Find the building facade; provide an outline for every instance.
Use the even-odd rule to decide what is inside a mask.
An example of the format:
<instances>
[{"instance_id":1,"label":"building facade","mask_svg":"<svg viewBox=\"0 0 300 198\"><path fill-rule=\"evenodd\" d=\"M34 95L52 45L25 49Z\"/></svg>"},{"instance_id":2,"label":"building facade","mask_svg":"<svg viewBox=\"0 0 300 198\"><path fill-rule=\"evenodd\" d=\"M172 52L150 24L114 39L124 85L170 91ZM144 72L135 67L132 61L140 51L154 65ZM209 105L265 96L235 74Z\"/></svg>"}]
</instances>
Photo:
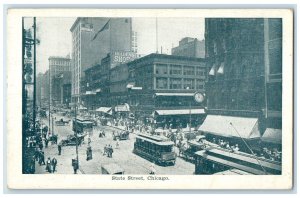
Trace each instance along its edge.
<instances>
[{"instance_id":1,"label":"building facade","mask_svg":"<svg viewBox=\"0 0 300 198\"><path fill-rule=\"evenodd\" d=\"M131 51L132 47L132 22L131 18L112 18L78 17L70 29L72 33L72 55L73 59L72 68L72 97L73 101L80 102L80 96L82 92L80 89L83 86L81 81L85 81L85 75L84 71L89 68L98 64L101 64L101 60L107 56L110 52L115 51Z\"/></svg>"},{"instance_id":2,"label":"building facade","mask_svg":"<svg viewBox=\"0 0 300 198\"><path fill-rule=\"evenodd\" d=\"M37 77L36 78L36 102L39 107L41 107L42 103L42 102L43 85L42 87L43 83L44 78L43 80L44 75L42 73L38 73Z\"/></svg>"},{"instance_id":3,"label":"building facade","mask_svg":"<svg viewBox=\"0 0 300 198\"><path fill-rule=\"evenodd\" d=\"M144 57L140 58L128 63L128 82L127 80L128 94L126 99L137 117L161 116L165 119L174 119L178 114L184 116L180 118L181 122L185 122L189 119L189 115L193 114L193 120L200 119L203 117L198 114L204 114L204 103L199 103L195 102L194 95L195 91L205 93L204 86L206 78L205 75L206 68L204 59L184 57L160 54L151 54ZM163 117L164 114L167 117Z\"/></svg>"},{"instance_id":4,"label":"building facade","mask_svg":"<svg viewBox=\"0 0 300 198\"><path fill-rule=\"evenodd\" d=\"M41 91L42 90L41 96L42 100L42 107L45 107L49 105L50 95L50 87L49 82L50 84L49 77L50 77L49 74L49 70L47 70L43 75L42 87Z\"/></svg>"},{"instance_id":5,"label":"building facade","mask_svg":"<svg viewBox=\"0 0 300 198\"><path fill-rule=\"evenodd\" d=\"M258 129L262 135L267 128L281 129L282 95L282 23L281 19L217 19L205 19L205 40L207 67L207 79L206 88L208 115L207 121L210 115L220 115L228 118L228 125L233 123L228 116L243 118L253 118L257 119ZM230 126L234 133L236 133L234 126ZM219 121L215 120L215 124Z\"/></svg>"},{"instance_id":6,"label":"building facade","mask_svg":"<svg viewBox=\"0 0 300 198\"><path fill-rule=\"evenodd\" d=\"M204 58L205 56L205 42L204 40L200 41L199 40L195 38L186 37L179 41L179 46L172 48L172 55L178 56L182 56L198 58Z\"/></svg>"},{"instance_id":7,"label":"building facade","mask_svg":"<svg viewBox=\"0 0 300 198\"><path fill-rule=\"evenodd\" d=\"M49 60L50 76L50 91L51 103L55 105L61 103L60 91L60 87L59 82L56 81L58 77L58 76L62 75L63 72L70 72L71 70L71 60L69 56L65 57L60 57L52 56L47 60Z\"/></svg>"},{"instance_id":8,"label":"building facade","mask_svg":"<svg viewBox=\"0 0 300 198\"><path fill-rule=\"evenodd\" d=\"M140 57L140 56L133 52L129 51L114 51L109 53L106 57L102 59L100 64L95 65L85 70L85 80L83 84L81 93L83 102L90 109L94 109L103 106L110 106L114 103L110 100L112 99L114 100L114 96L122 94L122 90L126 87L126 81L128 76L127 67L126 63ZM123 85L125 87L119 87Z\"/></svg>"}]
</instances>

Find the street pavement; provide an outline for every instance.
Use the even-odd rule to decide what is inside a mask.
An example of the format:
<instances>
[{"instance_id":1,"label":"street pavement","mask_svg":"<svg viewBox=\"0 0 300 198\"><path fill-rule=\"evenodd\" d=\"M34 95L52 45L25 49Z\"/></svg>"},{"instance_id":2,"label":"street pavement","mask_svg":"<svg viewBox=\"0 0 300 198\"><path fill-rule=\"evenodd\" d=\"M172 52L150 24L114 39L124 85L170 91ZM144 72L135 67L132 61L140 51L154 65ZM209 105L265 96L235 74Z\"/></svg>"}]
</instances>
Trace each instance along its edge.
<instances>
[{"instance_id":1,"label":"street pavement","mask_svg":"<svg viewBox=\"0 0 300 198\"><path fill-rule=\"evenodd\" d=\"M178 157L174 166L161 166L154 164L147 160L139 156L132 153L136 134L130 133L129 140L120 140L118 149L116 146L116 141L114 141L112 135L113 131L118 131L119 129L107 126L102 126L95 128L91 137L91 144L93 155L93 159L88 161L86 159L86 152L88 144L86 137L84 143L78 147L79 166L79 170L78 174L101 174L101 164L116 163L123 168L126 174L150 174L150 166L153 165L156 171L156 174L167 175L192 175L195 168L193 164ZM58 155L57 145L50 145L50 142L48 148L44 148L45 156L45 162L49 156L52 160L53 156L58 160L57 171L53 174L73 174L72 159L76 158L76 146L66 146L62 147L62 155ZM72 130L71 121L69 126L55 126L54 129L55 134L58 134L58 142L70 135L74 134ZM103 154L104 147L109 144L113 146L114 151L111 158L109 158ZM36 162L36 174L46 174L45 165L41 166ZM98 137L100 130L105 130L106 136L102 138ZM44 124L48 125L48 120L42 120ZM57 121L61 116L55 115ZM62 118L65 120L71 118Z\"/></svg>"}]
</instances>

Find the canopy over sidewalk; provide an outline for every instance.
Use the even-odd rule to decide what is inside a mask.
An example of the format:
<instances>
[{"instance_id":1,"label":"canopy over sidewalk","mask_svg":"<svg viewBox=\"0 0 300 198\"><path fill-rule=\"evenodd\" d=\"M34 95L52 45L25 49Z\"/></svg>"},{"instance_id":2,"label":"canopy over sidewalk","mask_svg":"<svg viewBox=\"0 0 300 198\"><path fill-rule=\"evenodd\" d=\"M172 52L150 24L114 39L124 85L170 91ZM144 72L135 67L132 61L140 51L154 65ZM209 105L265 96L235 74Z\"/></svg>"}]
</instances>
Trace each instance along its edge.
<instances>
[{"instance_id":1,"label":"canopy over sidewalk","mask_svg":"<svg viewBox=\"0 0 300 198\"><path fill-rule=\"evenodd\" d=\"M181 109L179 110L158 110L154 111L154 115L181 115L198 114L205 114L205 113L204 109Z\"/></svg>"},{"instance_id":2,"label":"canopy over sidewalk","mask_svg":"<svg viewBox=\"0 0 300 198\"><path fill-rule=\"evenodd\" d=\"M100 107L94 111L99 112L105 113L108 114L110 114L111 116L112 112L112 108L110 107Z\"/></svg>"},{"instance_id":3,"label":"canopy over sidewalk","mask_svg":"<svg viewBox=\"0 0 300 198\"><path fill-rule=\"evenodd\" d=\"M199 128L199 131L203 131L204 133L213 134L218 136L227 137L241 137L246 139L250 139L259 138L261 137L260 133L258 129L258 119L256 118L236 117L230 116L212 115L208 115L203 123Z\"/></svg>"},{"instance_id":4,"label":"canopy over sidewalk","mask_svg":"<svg viewBox=\"0 0 300 198\"><path fill-rule=\"evenodd\" d=\"M282 131L281 129L267 128L264 133L261 139L264 142L272 143L277 144L282 144Z\"/></svg>"}]
</instances>

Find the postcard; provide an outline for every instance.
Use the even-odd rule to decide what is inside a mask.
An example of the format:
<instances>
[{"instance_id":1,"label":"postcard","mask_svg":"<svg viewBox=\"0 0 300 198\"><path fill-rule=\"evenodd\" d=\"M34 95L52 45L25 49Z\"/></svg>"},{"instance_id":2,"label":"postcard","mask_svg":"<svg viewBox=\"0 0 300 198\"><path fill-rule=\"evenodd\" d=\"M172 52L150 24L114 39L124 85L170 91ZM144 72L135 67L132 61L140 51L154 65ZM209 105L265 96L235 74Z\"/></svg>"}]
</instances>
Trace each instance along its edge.
<instances>
[{"instance_id":1,"label":"postcard","mask_svg":"<svg viewBox=\"0 0 300 198\"><path fill-rule=\"evenodd\" d=\"M293 10L284 9L23 9L9 8L7 14L6 45L7 91L7 166L8 188L15 189L249 189L292 189L293 183Z\"/></svg>"}]
</instances>

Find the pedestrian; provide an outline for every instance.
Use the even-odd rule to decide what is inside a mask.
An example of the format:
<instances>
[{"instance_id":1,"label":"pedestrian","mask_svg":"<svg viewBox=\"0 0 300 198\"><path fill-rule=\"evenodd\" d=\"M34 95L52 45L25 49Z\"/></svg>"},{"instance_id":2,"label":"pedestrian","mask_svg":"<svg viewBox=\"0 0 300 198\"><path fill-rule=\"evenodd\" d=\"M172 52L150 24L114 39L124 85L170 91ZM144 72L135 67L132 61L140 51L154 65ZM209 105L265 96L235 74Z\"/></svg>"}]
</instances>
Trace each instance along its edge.
<instances>
[{"instance_id":1,"label":"pedestrian","mask_svg":"<svg viewBox=\"0 0 300 198\"><path fill-rule=\"evenodd\" d=\"M34 156L36 161L39 161L39 151L37 147L35 150L35 152Z\"/></svg>"},{"instance_id":2,"label":"pedestrian","mask_svg":"<svg viewBox=\"0 0 300 198\"><path fill-rule=\"evenodd\" d=\"M91 140L90 135L88 138L88 146L90 146Z\"/></svg>"},{"instance_id":3,"label":"pedestrian","mask_svg":"<svg viewBox=\"0 0 300 198\"><path fill-rule=\"evenodd\" d=\"M155 175L156 171L153 164L151 164L150 167L150 175Z\"/></svg>"},{"instance_id":4,"label":"pedestrian","mask_svg":"<svg viewBox=\"0 0 300 198\"><path fill-rule=\"evenodd\" d=\"M44 153L42 150L40 153L40 160L39 164L42 165L42 164L45 165L45 160Z\"/></svg>"},{"instance_id":5,"label":"pedestrian","mask_svg":"<svg viewBox=\"0 0 300 198\"><path fill-rule=\"evenodd\" d=\"M77 174L77 171L79 167L78 166L78 161L76 159L72 159L72 164L74 172L74 174Z\"/></svg>"},{"instance_id":6,"label":"pedestrian","mask_svg":"<svg viewBox=\"0 0 300 198\"><path fill-rule=\"evenodd\" d=\"M45 148L48 148L48 144L49 142L47 138L45 138Z\"/></svg>"},{"instance_id":7,"label":"pedestrian","mask_svg":"<svg viewBox=\"0 0 300 198\"><path fill-rule=\"evenodd\" d=\"M119 147L119 139L117 139L116 144L116 149L120 148Z\"/></svg>"},{"instance_id":8,"label":"pedestrian","mask_svg":"<svg viewBox=\"0 0 300 198\"><path fill-rule=\"evenodd\" d=\"M46 164L46 172L47 170L50 174L51 172L51 162L52 164L50 157L48 157Z\"/></svg>"},{"instance_id":9,"label":"pedestrian","mask_svg":"<svg viewBox=\"0 0 300 198\"><path fill-rule=\"evenodd\" d=\"M44 149L43 148L43 144L44 143L40 142L39 147L40 150Z\"/></svg>"},{"instance_id":10,"label":"pedestrian","mask_svg":"<svg viewBox=\"0 0 300 198\"><path fill-rule=\"evenodd\" d=\"M62 147L61 144L58 144L58 155L62 155L61 154Z\"/></svg>"},{"instance_id":11,"label":"pedestrian","mask_svg":"<svg viewBox=\"0 0 300 198\"><path fill-rule=\"evenodd\" d=\"M110 155L110 158L112 158L113 149L111 145L110 146L110 153L109 151Z\"/></svg>"},{"instance_id":12,"label":"pedestrian","mask_svg":"<svg viewBox=\"0 0 300 198\"><path fill-rule=\"evenodd\" d=\"M33 156L30 164L30 170L31 174L34 174L35 172L35 156Z\"/></svg>"},{"instance_id":13,"label":"pedestrian","mask_svg":"<svg viewBox=\"0 0 300 198\"><path fill-rule=\"evenodd\" d=\"M108 146L106 145L104 148L103 156L104 155L108 154L107 153Z\"/></svg>"},{"instance_id":14,"label":"pedestrian","mask_svg":"<svg viewBox=\"0 0 300 198\"><path fill-rule=\"evenodd\" d=\"M52 159L52 166L53 170L52 168L54 174L55 170L56 172L57 161L55 157Z\"/></svg>"}]
</instances>

